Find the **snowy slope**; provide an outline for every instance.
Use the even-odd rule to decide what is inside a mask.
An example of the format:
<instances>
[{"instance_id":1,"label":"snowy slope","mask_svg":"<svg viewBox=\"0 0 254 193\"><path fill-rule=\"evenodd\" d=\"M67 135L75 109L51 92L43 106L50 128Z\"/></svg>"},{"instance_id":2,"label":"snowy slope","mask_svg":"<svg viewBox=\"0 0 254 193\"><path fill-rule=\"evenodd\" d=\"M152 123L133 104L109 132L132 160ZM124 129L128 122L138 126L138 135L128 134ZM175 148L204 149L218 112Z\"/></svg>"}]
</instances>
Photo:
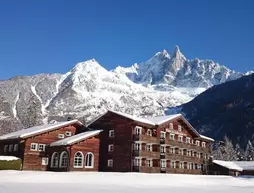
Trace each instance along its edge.
<instances>
[{"instance_id":1,"label":"snowy slope","mask_svg":"<svg viewBox=\"0 0 254 193\"><path fill-rule=\"evenodd\" d=\"M79 193L87 192L96 193L161 193L175 192L180 193L212 193L216 192L223 193L251 193L254 189L254 178L245 178L226 176L204 176L198 175L164 174L153 174L131 173L123 173L75 172L63 172L59 173L47 172L17 171L0 171L1 178L0 179L0 193L18 193L22 192L31 193L37 192L38 193L55 193L59 192L64 193L68 193L72 192Z\"/></svg>"}]
</instances>

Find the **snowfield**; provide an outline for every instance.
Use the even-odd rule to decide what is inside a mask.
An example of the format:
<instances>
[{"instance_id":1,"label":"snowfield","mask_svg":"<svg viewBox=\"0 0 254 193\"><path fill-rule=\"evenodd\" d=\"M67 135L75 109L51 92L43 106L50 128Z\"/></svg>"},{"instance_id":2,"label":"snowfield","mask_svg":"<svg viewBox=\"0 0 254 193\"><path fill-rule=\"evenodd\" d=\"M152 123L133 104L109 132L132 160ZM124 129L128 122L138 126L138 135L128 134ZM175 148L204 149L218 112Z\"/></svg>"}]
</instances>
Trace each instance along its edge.
<instances>
[{"instance_id":1,"label":"snowfield","mask_svg":"<svg viewBox=\"0 0 254 193\"><path fill-rule=\"evenodd\" d=\"M137 192L152 193L166 193L170 192L185 193L212 193L216 192L220 193L224 193L228 192L233 193L254 193L254 177L241 177L219 176L184 175L174 174L153 174L131 173L119 173L75 172L63 173L43 172L21 171L0 171L0 193L55 193L59 192L64 193L82 193L86 192L93 193L133 193Z\"/></svg>"}]
</instances>

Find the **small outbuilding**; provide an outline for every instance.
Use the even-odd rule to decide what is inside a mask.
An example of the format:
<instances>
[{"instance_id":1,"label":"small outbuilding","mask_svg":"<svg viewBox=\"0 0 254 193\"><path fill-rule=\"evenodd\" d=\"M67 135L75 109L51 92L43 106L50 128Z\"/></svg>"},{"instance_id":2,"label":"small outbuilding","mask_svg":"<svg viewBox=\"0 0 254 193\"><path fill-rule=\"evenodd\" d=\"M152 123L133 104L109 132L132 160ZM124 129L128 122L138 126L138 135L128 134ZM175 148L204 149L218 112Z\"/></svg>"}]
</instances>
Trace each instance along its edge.
<instances>
[{"instance_id":1,"label":"small outbuilding","mask_svg":"<svg viewBox=\"0 0 254 193\"><path fill-rule=\"evenodd\" d=\"M254 175L254 161L229 161L217 160L213 160L212 164L210 166L210 174L217 175L228 175L232 176L247 175Z\"/></svg>"}]
</instances>

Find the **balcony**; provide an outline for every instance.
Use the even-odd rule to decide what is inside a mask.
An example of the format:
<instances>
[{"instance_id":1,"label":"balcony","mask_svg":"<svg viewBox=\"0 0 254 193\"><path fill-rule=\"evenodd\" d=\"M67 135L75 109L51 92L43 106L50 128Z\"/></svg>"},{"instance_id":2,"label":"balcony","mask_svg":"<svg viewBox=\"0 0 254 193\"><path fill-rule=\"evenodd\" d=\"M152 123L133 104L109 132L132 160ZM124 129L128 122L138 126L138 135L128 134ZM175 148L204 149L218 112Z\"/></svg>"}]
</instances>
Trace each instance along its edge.
<instances>
[{"instance_id":1,"label":"balcony","mask_svg":"<svg viewBox=\"0 0 254 193\"><path fill-rule=\"evenodd\" d=\"M133 168L133 172L137 172L148 173L160 173L161 171L160 167L154 167L140 166L134 166Z\"/></svg>"},{"instance_id":2,"label":"balcony","mask_svg":"<svg viewBox=\"0 0 254 193\"><path fill-rule=\"evenodd\" d=\"M151 159L160 159L160 152L156 152L141 150L137 151L139 150L134 150L133 152L133 156L136 157L153 158Z\"/></svg>"},{"instance_id":3,"label":"balcony","mask_svg":"<svg viewBox=\"0 0 254 193\"><path fill-rule=\"evenodd\" d=\"M135 134L134 136L133 134L133 140L136 141L142 141L148 143L152 143L159 144L160 142L158 138L154 136L142 135Z\"/></svg>"}]
</instances>

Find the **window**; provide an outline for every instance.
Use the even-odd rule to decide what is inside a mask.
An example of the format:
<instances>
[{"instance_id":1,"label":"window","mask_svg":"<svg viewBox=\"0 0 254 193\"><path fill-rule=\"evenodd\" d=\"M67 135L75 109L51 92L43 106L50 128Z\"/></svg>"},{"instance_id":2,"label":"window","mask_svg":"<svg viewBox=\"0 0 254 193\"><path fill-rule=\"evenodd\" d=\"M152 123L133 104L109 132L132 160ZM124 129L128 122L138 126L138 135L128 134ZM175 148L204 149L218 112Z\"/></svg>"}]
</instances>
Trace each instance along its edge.
<instances>
[{"instance_id":1,"label":"window","mask_svg":"<svg viewBox=\"0 0 254 193\"><path fill-rule=\"evenodd\" d=\"M83 167L83 163L84 157L82 152L76 152L74 156L74 168L82 168Z\"/></svg>"},{"instance_id":2,"label":"window","mask_svg":"<svg viewBox=\"0 0 254 193\"><path fill-rule=\"evenodd\" d=\"M114 138L115 136L114 130L109 130L109 136L110 138Z\"/></svg>"},{"instance_id":3,"label":"window","mask_svg":"<svg viewBox=\"0 0 254 193\"><path fill-rule=\"evenodd\" d=\"M57 152L55 152L52 154L51 161L51 167L54 168L58 167L58 164L59 156Z\"/></svg>"},{"instance_id":4,"label":"window","mask_svg":"<svg viewBox=\"0 0 254 193\"><path fill-rule=\"evenodd\" d=\"M4 148L4 152L7 152L8 150L8 145L5 145Z\"/></svg>"},{"instance_id":5,"label":"window","mask_svg":"<svg viewBox=\"0 0 254 193\"><path fill-rule=\"evenodd\" d=\"M37 151L38 148L38 144L36 143L31 143L30 150L33 151Z\"/></svg>"},{"instance_id":6,"label":"window","mask_svg":"<svg viewBox=\"0 0 254 193\"><path fill-rule=\"evenodd\" d=\"M10 144L9 147L9 152L12 152L13 150L13 144Z\"/></svg>"},{"instance_id":7,"label":"window","mask_svg":"<svg viewBox=\"0 0 254 193\"><path fill-rule=\"evenodd\" d=\"M48 165L48 158L46 157L42 157L42 165Z\"/></svg>"},{"instance_id":8,"label":"window","mask_svg":"<svg viewBox=\"0 0 254 193\"><path fill-rule=\"evenodd\" d=\"M196 140L196 142L195 142L197 146L200 146L200 141Z\"/></svg>"},{"instance_id":9,"label":"window","mask_svg":"<svg viewBox=\"0 0 254 193\"><path fill-rule=\"evenodd\" d=\"M190 143L190 138L188 137L186 137L186 143Z\"/></svg>"},{"instance_id":10,"label":"window","mask_svg":"<svg viewBox=\"0 0 254 193\"><path fill-rule=\"evenodd\" d=\"M139 158L135 158L134 161L134 166L141 166L141 159Z\"/></svg>"},{"instance_id":11,"label":"window","mask_svg":"<svg viewBox=\"0 0 254 193\"><path fill-rule=\"evenodd\" d=\"M175 153L175 148L173 147L170 148L170 153L173 154Z\"/></svg>"},{"instance_id":12,"label":"window","mask_svg":"<svg viewBox=\"0 0 254 193\"><path fill-rule=\"evenodd\" d=\"M198 151L197 154L196 154L199 159L200 157L200 153Z\"/></svg>"},{"instance_id":13,"label":"window","mask_svg":"<svg viewBox=\"0 0 254 193\"><path fill-rule=\"evenodd\" d=\"M152 132L151 129L148 129L147 131L147 135L150 136L152 136Z\"/></svg>"},{"instance_id":14,"label":"window","mask_svg":"<svg viewBox=\"0 0 254 193\"><path fill-rule=\"evenodd\" d=\"M151 144L147 144L146 147L146 151L147 151L151 152L152 150L152 145Z\"/></svg>"},{"instance_id":15,"label":"window","mask_svg":"<svg viewBox=\"0 0 254 193\"><path fill-rule=\"evenodd\" d=\"M85 159L85 168L93 168L94 166L94 154L90 152L86 154Z\"/></svg>"},{"instance_id":16,"label":"window","mask_svg":"<svg viewBox=\"0 0 254 193\"><path fill-rule=\"evenodd\" d=\"M182 132L182 126L180 125L178 125L178 132Z\"/></svg>"},{"instance_id":17,"label":"window","mask_svg":"<svg viewBox=\"0 0 254 193\"><path fill-rule=\"evenodd\" d=\"M176 162L175 161L171 161L170 164L171 169L172 168L176 168Z\"/></svg>"},{"instance_id":18,"label":"window","mask_svg":"<svg viewBox=\"0 0 254 193\"><path fill-rule=\"evenodd\" d=\"M109 159L107 163L108 168L109 167L113 167L113 159Z\"/></svg>"},{"instance_id":19,"label":"window","mask_svg":"<svg viewBox=\"0 0 254 193\"><path fill-rule=\"evenodd\" d=\"M134 143L134 150L138 151L142 149L142 145L139 143Z\"/></svg>"},{"instance_id":20,"label":"window","mask_svg":"<svg viewBox=\"0 0 254 193\"><path fill-rule=\"evenodd\" d=\"M160 133L160 137L161 139L165 139L166 135L166 132L162 131Z\"/></svg>"},{"instance_id":21,"label":"window","mask_svg":"<svg viewBox=\"0 0 254 193\"><path fill-rule=\"evenodd\" d=\"M166 149L166 147L164 146L160 146L160 150L161 154L164 154Z\"/></svg>"},{"instance_id":22,"label":"window","mask_svg":"<svg viewBox=\"0 0 254 193\"><path fill-rule=\"evenodd\" d=\"M179 155L183 155L183 151L184 153L183 149L179 149Z\"/></svg>"},{"instance_id":23,"label":"window","mask_svg":"<svg viewBox=\"0 0 254 193\"><path fill-rule=\"evenodd\" d=\"M183 140L183 136L178 135L178 141L182 142Z\"/></svg>"},{"instance_id":24,"label":"window","mask_svg":"<svg viewBox=\"0 0 254 193\"><path fill-rule=\"evenodd\" d=\"M142 134L142 127L138 126L136 126L135 129L135 134L140 135Z\"/></svg>"},{"instance_id":25,"label":"window","mask_svg":"<svg viewBox=\"0 0 254 193\"><path fill-rule=\"evenodd\" d=\"M114 146L115 145L111 144L109 145L108 146L108 152L113 152L114 150Z\"/></svg>"},{"instance_id":26,"label":"window","mask_svg":"<svg viewBox=\"0 0 254 193\"><path fill-rule=\"evenodd\" d=\"M169 123L170 130L173 130L173 123Z\"/></svg>"},{"instance_id":27,"label":"window","mask_svg":"<svg viewBox=\"0 0 254 193\"><path fill-rule=\"evenodd\" d=\"M60 167L62 168L66 168L68 164L68 155L66 151L63 151L60 155Z\"/></svg>"},{"instance_id":28,"label":"window","mask_svg":"<svg viewBox=\"0 0 254 193\"><path fill-rule=\"evenodd\" d=\"M73 134L69 131L66 131L65 134L65 136L69 136L68 137L72 135Z\"/></svg>"},{"instance_id":29,"label":"window","mask_svg":"<svg viewBox=\"0 0 254 193\"><path fill-rule=\"evenodd\" d=\"M202 147L206 147L206 143L204 142L202 142Z\"/></svg>"},{"instance_id":30,"label":"window","mask_svg":"<svg viewBox=\"0 0 254 193\"><path fill-rule=\"evenodd\" d=\"M17 152L19 147L18 143L17 145L16 143L14 146L14 152Z\"/></svg>"},{"instance_id":31,"label":"window","mask_svg":"<svg viewBox=\"0 0 254 193\"><path fill-rule=\"evenodd\" d=\"M187 169L192 169L192 164L190 163L187 164Z\"/></svg>"},{"instance_id":32,"label":"window","mask_svg":"<svg viewBox=\"0 0 254 193\"><path fill-rule=\"evenodd\" d=\"M184 169L184 162L180 162L180 166L179 164L180 169Z\"/></svg>"},{"instance_id":33,"label":"window","mask_svg":"<svg viewBox=\"0 0 254 193\"><path fill-rule=\"evenodd\" d=\"M170 140L174 140L175 136L176 135L171 133L170 136Z\"/></svg>"},{"instance_id":34,"label":"window","mask_svg":"<svg viewBox=\"0 0 254 193\"><path fill-rule=\"evenodd\" d=\"M63 139L65 137L64 134L58 134L58 138L61 139Z\"/></svg>"},{"instance_id":35,"label":"window","mask_svg":"<svg viewBox=\"0 0 254 193\"><path fill-rule=\"evenodd\" d=\"M149 167L153 167L153 163L152 159L147 159L146 162L146 166Z\"/></svg>"},{"instance_id":36,"label":"window","mask_svg":"<svg viewBox=\"0 0 254 193\"><path fill-rule=\"evenodd\" d=\"M166 161L167 160L163 159L160 161L161 167L162 168L166 168L167 166L166 165Z\"/></svg>"},{"instance_id":37,"label":"window","mask_svg":"<svg viewBox=\"0 0 254 193\"><path fill-rule=\"evenodd\" d=\"M39 144L38 147L38 151L43 151L44 153L46 145L44 144Z\"/></svg>"},{"instance_id":38,"label":"window","mask_svg":"<svg viewBox=\"0 0 254 193\"><path fill-rule=\"evenodd\" d=\"M191 156L191 151L189 150L187 150L187 156Z\"/></svg>"}]
</instances>

